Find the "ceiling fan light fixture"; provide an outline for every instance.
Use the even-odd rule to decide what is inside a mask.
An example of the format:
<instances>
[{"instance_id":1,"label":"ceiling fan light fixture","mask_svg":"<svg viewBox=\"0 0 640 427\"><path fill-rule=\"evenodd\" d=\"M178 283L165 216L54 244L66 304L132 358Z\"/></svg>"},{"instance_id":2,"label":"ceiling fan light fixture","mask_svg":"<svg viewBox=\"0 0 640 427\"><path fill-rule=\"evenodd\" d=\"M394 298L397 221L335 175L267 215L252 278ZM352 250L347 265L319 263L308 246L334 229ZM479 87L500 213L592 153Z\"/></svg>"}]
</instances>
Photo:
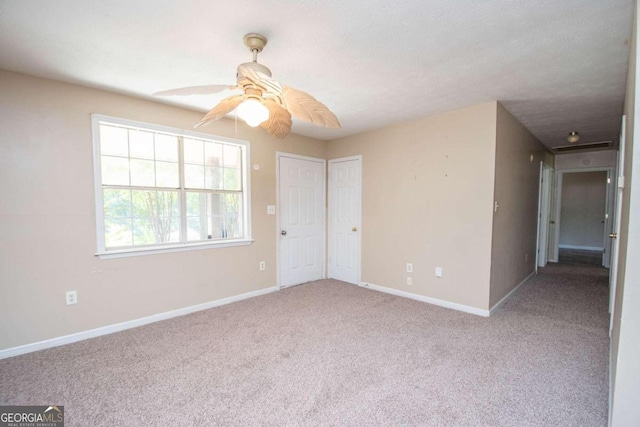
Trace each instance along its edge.
<instances>
[{"instance_id":1,"label":"ceiling fan light fixture","mask_svg":"<svg viewBox=\"0 0 640 427\"><path fill-rule=\"evenodd\" d=\"M291 130L293 117L312 124L329 128L340 128L340 122L334 113L308 93L281 84L271 78L272 74L269 68L257 62L257 54L263 50L267 42L267 38L259 34L251 33L244 36L244 42L253 54L253 61L241 64L237 67L236 80L236 85L218 85L194 86L163 91L154 94L161 96L208 94L218 93L227 90L242 91L242 94L234 94L223 99L202 117L195 127L199 127L220 119L235 110L238 117L252 127L262 126L268 132L275 137L281 139L287 136Z\"/></svg>"},{"instance_id":2,"label":"ceiling fan light fixture","mask_svg":"<svg viewBox=\"0 0 640 427\"><path fill-rule=\"evenodd\" d=\"M258 100L254 98L250 98L243 101L237 108L237 115L251 127L257 127L263 122L269 119L269 109Z\"/></svg>"},{"instance_id":3,"label":"ceiling fan light fixture","mask_svg":"<svg viewBox=\"0 0 640 427\"><path fill-rule=\"evenodd\" d=\"M567 141L570 143L575 143L579 141L580 137L579 132L575 131L571 132L568 135Z\"/></svg>"}]
</instances>

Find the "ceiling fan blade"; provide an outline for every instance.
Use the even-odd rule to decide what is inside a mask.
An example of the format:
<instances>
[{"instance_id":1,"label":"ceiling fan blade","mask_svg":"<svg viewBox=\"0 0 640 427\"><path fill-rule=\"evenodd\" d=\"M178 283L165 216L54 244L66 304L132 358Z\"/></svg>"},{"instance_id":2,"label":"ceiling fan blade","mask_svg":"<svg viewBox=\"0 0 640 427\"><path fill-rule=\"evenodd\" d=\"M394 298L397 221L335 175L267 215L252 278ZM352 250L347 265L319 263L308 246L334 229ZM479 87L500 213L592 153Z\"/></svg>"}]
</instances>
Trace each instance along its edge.
<instances>
[{"instance_id":1,"label":"ceiling fan blade","mask_svg":"<svg viewBox=\"0 0 640 427\"><path fill-rule=\"evenodd\" d=\"M246 99L246 95L237 95L225 98L204 116L195 126L196 128L206 124L212 121L218 120L236 108L240 103Z\"/></svg>"},{"instance_id":2,"label":"ceiling fan blade","mask_svg":"<svg viewBox=\"0 0 640 427\"><path fill-rule=\"evenodd\" d=\"M241 74L252 83L261 88L265 91L273 93L277 95L281 95L283 88L280 84L266 75L262 73L256 71L246 66L241 65L237 68Z\"/></svg>"},{"instance_id":3,"label":"ceiling fan blade","mask_svg":"<svg viewBox=\"0 0 640 427\"><path fill-rule=\"evenodd\" d=\"M326 106L307 93L287 86L283 86L282 95L288 111L295 117L313 124L330 128L340 128L341 126L338 119L335 114L330 111Z\"/></svg>"},{"instance_id":4,"label":"ceiling fan blade","mask_svg":"<svg viewBox=\"0 0 640 427\"><path fill-rule=\"evenodd\" d=\"M203 86L196 86L180 88L162 91L154 93L153 96L179 96L198 95L202 95L213 94L221 92L228 89L233 89L237 86L223 85L205 85Z\"/></svg>"},{"instance_id":5,"label":"ceiling fan blade","mask_svg":"<svg viewBox=\"0 0 640 427\"><path fill-rule=\"evenodd\" d=\"M265 128L269 133L278 138L282 139L288 135L291 129L292 122L290 113L284 108L279 105L273 99L267 99L262 102L269 110L269 119L261 123L261 127Z\"/></svg>"}]
</instances>

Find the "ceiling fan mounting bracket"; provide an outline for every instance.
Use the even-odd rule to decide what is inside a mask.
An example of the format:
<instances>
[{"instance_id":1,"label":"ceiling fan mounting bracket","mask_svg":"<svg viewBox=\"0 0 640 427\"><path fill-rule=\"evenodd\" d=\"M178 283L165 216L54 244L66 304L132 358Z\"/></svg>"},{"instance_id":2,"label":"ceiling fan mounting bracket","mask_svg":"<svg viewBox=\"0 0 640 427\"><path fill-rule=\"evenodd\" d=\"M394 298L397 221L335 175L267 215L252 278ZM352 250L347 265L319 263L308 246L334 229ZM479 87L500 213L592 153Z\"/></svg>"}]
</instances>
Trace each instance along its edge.
<instances>
[{"instance_id":1,"label":"ceiling fan mounting bracket","mask_svg":"<svg viewBox=\"0 0 640 427\"><path fill-rule=\"evenodd\" d=\"M267 43L267 38L262 35L254 33L248 33L243 38L244 45L248 47L251 52L257 51L259 54L263 50Z\"/></svg>"}]
</instances>

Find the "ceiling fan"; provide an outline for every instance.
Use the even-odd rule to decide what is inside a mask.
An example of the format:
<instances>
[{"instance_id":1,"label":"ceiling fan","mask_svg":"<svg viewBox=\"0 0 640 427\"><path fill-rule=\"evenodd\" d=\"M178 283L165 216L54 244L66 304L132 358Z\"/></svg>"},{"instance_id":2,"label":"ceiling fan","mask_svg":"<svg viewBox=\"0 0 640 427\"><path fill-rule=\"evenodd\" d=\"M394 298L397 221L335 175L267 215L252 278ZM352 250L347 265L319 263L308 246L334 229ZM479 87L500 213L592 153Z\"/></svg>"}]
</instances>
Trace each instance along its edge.
<instances>
[{"instance_id":1,"label":"ceiling fan","mask_svg":"<svg viewBox=\"0 0 640 427\"><path fill-rule=\"evenodd\" d=\"M290 132L292 124L291 116L313 124L330 128L340 128L340 124L336 116L323 104L307 93L281 84L270 78L272 74L269 68L257 62L257 56L263 49L267 43L267 38L259 34L250 33L244 36L243 41L253 54L253 61L241 64L237 67L237 85L215 85L197 86L175 89L153 93L157 96L180 96L214 94L227 90L240 90L244 93L230 96L224 99L204 116L194 127L199 127L221 118L237 108L238 116L250 126L255 127L259 125L278 138L283 138Z\"/></svg>"}]
</instances>

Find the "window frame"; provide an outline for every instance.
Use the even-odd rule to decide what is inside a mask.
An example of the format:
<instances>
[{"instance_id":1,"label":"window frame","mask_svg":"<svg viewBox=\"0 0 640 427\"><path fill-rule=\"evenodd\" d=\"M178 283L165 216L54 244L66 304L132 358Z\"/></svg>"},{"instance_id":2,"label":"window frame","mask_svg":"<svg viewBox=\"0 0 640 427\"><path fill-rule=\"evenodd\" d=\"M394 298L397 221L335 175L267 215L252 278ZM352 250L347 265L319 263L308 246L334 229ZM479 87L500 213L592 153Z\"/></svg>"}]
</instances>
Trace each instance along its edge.
<instances>
[{"instance_id":1,"label":"window frame","mask_svg":"<svg viewBox=\"0 0 640 427\"><path fill-rule=\"evenodd\" d=\"M94 189L97 247L97 251L95 255L102 259L115 258L162 253L239 246L252 244L251 220L250 160L250 145L248 141L214 135L160 125L93 113L91 113L94 172ZM109 124L156 132L168 133L178 136L178 158L180 187L176 189L179 195L179 205L182 225L186 219L186 193L203 191L209 193L216 193L216 190L185 189L184 178L184 137L201 139L241 146L242 211L243 219L243 238L223 239L190 242L186 240L185 230L180 226L180 235L185 241L164 244L142 245L112 249L107 249L105 245L105 224L101 161L100 138L100 126L102 122ZM129 185L122 188L146 190L164 190L164 187L141 187Z\"/></svg>"}]
</instances>

